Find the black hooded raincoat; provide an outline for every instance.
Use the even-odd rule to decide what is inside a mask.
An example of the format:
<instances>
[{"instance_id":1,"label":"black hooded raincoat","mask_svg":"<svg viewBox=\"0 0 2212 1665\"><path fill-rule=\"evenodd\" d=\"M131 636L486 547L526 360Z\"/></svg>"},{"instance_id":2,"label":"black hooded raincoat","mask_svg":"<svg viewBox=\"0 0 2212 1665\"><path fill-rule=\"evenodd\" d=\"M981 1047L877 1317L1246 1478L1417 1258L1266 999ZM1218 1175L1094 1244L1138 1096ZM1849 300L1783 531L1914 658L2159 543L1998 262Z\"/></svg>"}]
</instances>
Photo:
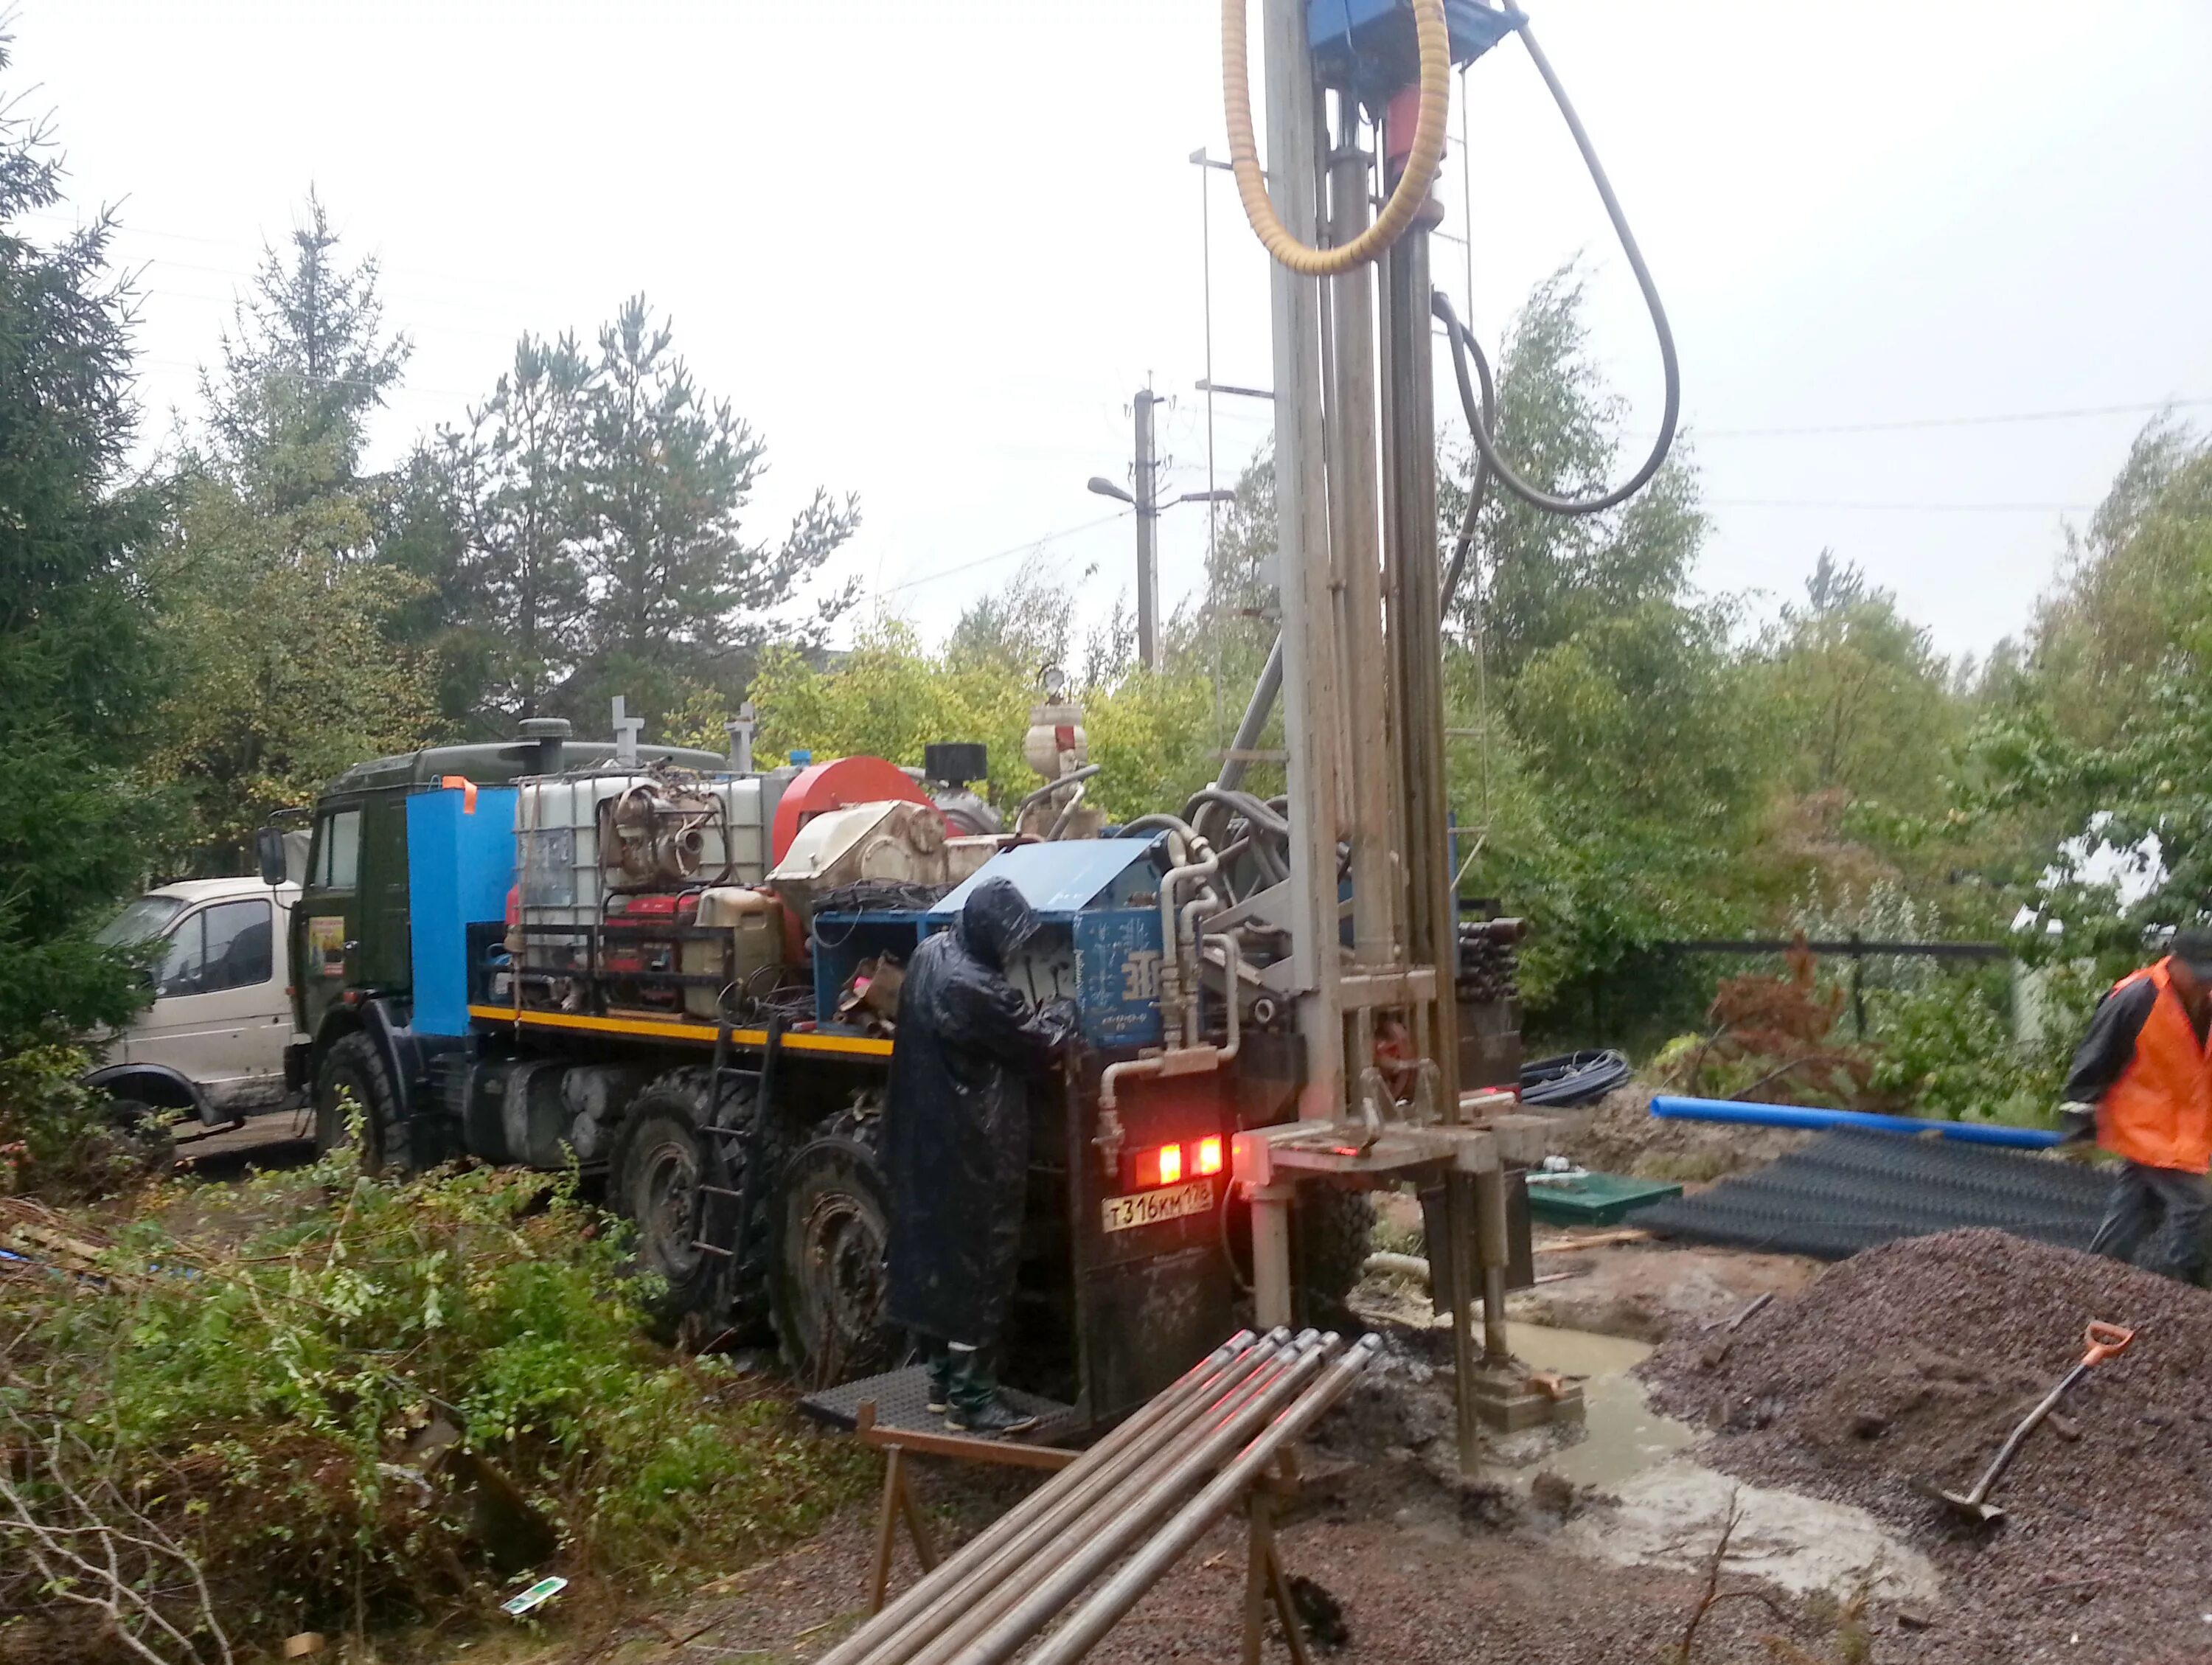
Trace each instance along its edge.
<instances>
[{"instance_id":1,"label":"black hooded raincoat","mask_svg":"<svg viewBox=\"0 0 2212 1665\"><path fill-rule=\"evenodd\" d=\"M1072 1036L1073 1012L1058 1005L1035 1011L1004 975L1006 964L1038 922L1015 884L995 878L975 890L954 927L922 942L908 969L901 996L884 1127L884 1160L890 1195L888 1316L890 1322L948 1341L988 1346L1003 1327L1017 1272L1029 1153L1028 1079L1043 1071Z\"/></svg>"}]
</instances>

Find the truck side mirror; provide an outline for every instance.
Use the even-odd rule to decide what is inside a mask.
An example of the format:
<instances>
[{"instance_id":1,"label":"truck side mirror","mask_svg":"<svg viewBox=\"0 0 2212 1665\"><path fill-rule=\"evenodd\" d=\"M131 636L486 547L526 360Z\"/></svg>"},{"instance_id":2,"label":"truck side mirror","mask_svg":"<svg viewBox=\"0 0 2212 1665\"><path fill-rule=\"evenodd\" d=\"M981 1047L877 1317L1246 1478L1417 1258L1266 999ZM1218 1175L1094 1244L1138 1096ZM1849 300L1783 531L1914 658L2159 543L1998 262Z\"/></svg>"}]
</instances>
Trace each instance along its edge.
<instances>
[{"instance_id":1,"label":"truck side mirror","mask_svg":"<svg viewBox=\"0 0 2212 1665\"><path fill-rule=\"evenodd\" d=\"M282 884L288 877L284 833L276 826L264 826L256 830L255 848L262 882L273 886Z\"/></svg>"}]
</instances>

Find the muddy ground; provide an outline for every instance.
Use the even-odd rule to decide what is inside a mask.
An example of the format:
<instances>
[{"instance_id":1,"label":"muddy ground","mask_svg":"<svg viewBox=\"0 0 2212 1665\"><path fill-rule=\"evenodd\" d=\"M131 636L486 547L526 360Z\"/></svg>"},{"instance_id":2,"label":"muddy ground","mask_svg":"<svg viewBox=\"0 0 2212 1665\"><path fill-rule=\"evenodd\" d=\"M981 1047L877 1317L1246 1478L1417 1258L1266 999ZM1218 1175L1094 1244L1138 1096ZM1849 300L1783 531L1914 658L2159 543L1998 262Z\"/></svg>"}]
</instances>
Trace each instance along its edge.
<instances>
[{"instance_id":1,"label":"muddy ground","mask_svg":"<svg viewBox=\"0 0 2212 1665\"><path fill-rule=\"evenodd\" d=\"M1760 1167L1804 1145L1814 1135L1797 1130L1656 1119L1649 1114L1653 1087L1633 1082L1604 1097L1595 1107L1560 1113L1557 1152L1595 1170L1677 1182L1693 1187L1730 1175Z\"/></svg>"},{"instance_id":2,"label":"muddy ground","mask_svg":"<svg viewBox=\"0 0 2212 1665\"><path fill-rule=\"evenodd\" d=\"M1517 1321L1655 1344L1735 1315L1756 1297L1794 1295L1819 1275L1822 1263L1805 1257L1664 1243L1614 1242L1609 1231L1570 1232L1539 1231L1535 1285L1511 1295L1508 1316ZM1390 1273L1370 1277L1357 1297L1363 1310L1419 1328L1429 1321L1425 1281ZM1411 1196L1397 1193L1378 1198L1378 1241L1415 1255L1422 1254L1419 1209ZM1600 1244L1585 1251L1570 1246L1588 1238Z\"/></svg>"},{"instance_id":3,"label":"muddy ground","mask_svg":"<svg viewBox=\"0 0 2212 1665\"><path fill-rule=\"evenodd\" d=\"M1779 1497L1750 1510L1716 1577L1712 1559L1742 1488L1680 1459L1694 1432L1649 1413L1630 1370L1649 1351L1641 1341L1513 1327L1516 1348L1533 1364L1586 1377L1589 1425L1504 1442L1474 1478L1457 1473L1448 1335L1397 1280L1370 1279L1354 1298L1364 1316L1388 1338L1383 1364L1323 1426L1307 1450L1316 1489L1279 1530L1286 1571L1315 1582L1340 1605L1345 1638L1317 1657L1384 1662L1527 1661L1528 1665L1658 1665L1677 1659L1694 1616L1696 1662L1854 1661L1863 1641L1898 1631L1899 1606L1928 1596L1924 1574L1880 1584L1856 1614L1848 1607L1869 1568L1896 1555L1875 1524L1854 1510L1812 1510ZM856 1624L874 1541L874 1510L857 1508L806 1546L650 1613L554 1616L539 1665L664 1665L734 1660L803 1665ZM1091 1656L1106 1662L1236 1658L1240 1638L1244 1531L1234 1522L1218 1527ZM1803 1268L1771 1257L1720 1258L1698 1251L1678 1255L1686 1286L1701 1291L1666 1321L1678 1334L1696 1334L1697 1313L1740 1311L1747 1296L1803 1281ZM976 1530L1020 1497L1026 1483L1000 1473L925 1464L918 1488L948 1541ZM1629 1297L1667 1285L1668 1249L1591 1250L1582 1279L1650 1324L1651 1312ZM916 1571L902 1540L896 1584ZM1645 1474L1662 1477L1657 1499L1634 1483ZM1759 1554L1793 1559L1753 1577ZM1289 1657L1279 1637L1267 1656Z\"/></svg>"},{"instance_id":4,"label":"muddy ground","mask_svg":"<svg viewBox=\"0 0 2212 1665\"><path fill-rule=\"evenodd\" d=\"M1575 1665L1581 1662L1656 1665L1673 1658L1706 1589L1702 1568L1599 1568L1567 1544L1573 1523L1488 1483L1457 1489L1436 1483L1419 1462L1386 1461L1352 1470L1277 1528L1286 1571L1316 1582L1341 1607L1342 1638L1317 1658L1420 1665ZM544 1665L708 1665L719 1660L782 1665L815 1659L854 1625L873 1547L873 1518L858 1510L805 1546L652 1618L574 1621L574 1634L536 1657ZM1172 1659L1231 1661L1239 1654L1245 1544L1241 1523L1217 1527L1090 1656L1105 1665ZM1778 1634L1823 1661L1836 1656L1838 1617L1831 1603L1778 1596L1774 1603L1733 1599L1711 1609L1698 1629L1693 1658L1703 1662L1772 1659L1764 1638ZM1018 1493L968 1471L935 1468L920 1482L925 1499L954 1534L975 1530ZM916 1571L903 1544L895 1588ZM1289 1657L1279 1637L1269 1638L1267 1657Z\"/></svg>"}]
</instances>

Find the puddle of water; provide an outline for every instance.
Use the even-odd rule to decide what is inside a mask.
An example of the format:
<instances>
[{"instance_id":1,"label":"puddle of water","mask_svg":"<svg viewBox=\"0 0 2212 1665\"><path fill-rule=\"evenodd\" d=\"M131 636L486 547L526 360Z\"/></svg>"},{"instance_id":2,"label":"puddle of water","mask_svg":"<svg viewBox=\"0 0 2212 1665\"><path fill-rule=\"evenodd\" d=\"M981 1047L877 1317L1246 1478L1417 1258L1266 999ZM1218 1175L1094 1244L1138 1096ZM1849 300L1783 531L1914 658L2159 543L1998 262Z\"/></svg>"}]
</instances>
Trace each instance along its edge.
<instances>
[{"instance_id":1,"label":"puddle of water","mask_svg":"<svg viewBox=\"0 0 2212 1665\"><path fill-rule=\"evenodd\" d=\"M1746 1484L1704 1468L1685 1454L1703 1437L1698 1430L1650 1410L1643 1385L1631 1372L1652 1351L1648 1345L1616 1337L1527 1324L1511 1324L1508 1330L1515 1356L1534 1367L1582 1377L1586 1411L1584 1437L1522 1469L1493 1471L1519 1485L1543 1469L1618 1500L1581 1515L1566 1528L1566 1541L1581 1553L1614 1565L1702 1566L1733 1504L1741 1516L1732 1540L1728 1568L1793 1590L1847 1590L1865 1581L1890 1598L1930 1598L1941 1586L1932 1564L1861 1510Z\"/></svg>"},{"instance_id":2,"label":"puddle of water","mask_svg":"<svg viewBox=\"0 0 2212 1665\"><path fill-rule=\"evenodd\" d=\"M1514 1355L1535 1369L1581 1377L1585 1405L1584 1433L1579 1441L1557 1449L1538 1465L1578 1486L1613 1487L1694 1443L1700 1436L1696 1429L1651 1410L1643 1384L1631 1372L1652 1350L1647 1344L1613 1336L1516 1322L1507 1327Z\"/></svg>"}]
</instances>

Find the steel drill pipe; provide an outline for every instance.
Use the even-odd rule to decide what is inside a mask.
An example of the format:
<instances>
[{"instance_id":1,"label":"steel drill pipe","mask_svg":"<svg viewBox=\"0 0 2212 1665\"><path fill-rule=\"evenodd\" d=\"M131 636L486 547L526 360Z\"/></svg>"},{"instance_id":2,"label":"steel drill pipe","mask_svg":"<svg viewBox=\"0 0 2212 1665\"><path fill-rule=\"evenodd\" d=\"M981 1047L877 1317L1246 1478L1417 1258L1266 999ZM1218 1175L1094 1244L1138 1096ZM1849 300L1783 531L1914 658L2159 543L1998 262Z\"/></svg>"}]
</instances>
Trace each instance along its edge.
<instances>
[{"instance_id":1,"label":"steel drill pipe","mask_svg":"<svg viewBox=\"0 0 2212 1665\"><path fill-rule=\"evenodd\" d=\"M1285 1447L1303 1435L1341 1398L1381 1347L1378 1336L1365 1334L1265 1428L1218 1476L1184 1507L1030 1656L1025 1665L1070 1665L1084 1657L1125 1613L1231 1506ZM975 1650L961 1656L957 1665L988 1665L1007 1656Z\"/></svg>"},{"instance_id":2,"label":"steel drill pipe","mask_svg":"<svg viewBox=\"0 0 2212 1665\"><path fill-rule=\"evenodd\" d=\"M1103 1473L1113 1473L1164 1419L1189 1409L1189 1401L1242 1359L1270 1354L1290 1339L1286 1329L1260 1337L1247 1330L1239 1332L1124 1421L1073 1463L1056 1473L991 1525L886 1606L822 1659L817 1665L853 1665L906 1622L1068 1496Z\"/></svg>"},{"instance_id":3,"label":"steel drill pipe","mask_svg":"<svg viewBox=\"0 0 2212 1665\"><path fill-rule=\"evenodd\" d=\"M1256 1338L1243 1331L1127 1419L1097 1446L1054 1476L907 1591L830 1654L820 1665L849 1665L887 1650L896 1658L927 1638L912 1633L919 1627L930 1632L981 1584L1028 1553L1024 1540L1079 1513L1100 1486L1110 1486L1144 1464L1181 1424L1279 1353L1291 1338L1285 1328Z\"/></svg>"},{"instance_id":4,"label":"steel drill pipe","mask_svg":"<svg viewBox=\"0 0 2212 1665\"><path fill-rule=\"evenodd\" d=\"M1069 1542L1069 1553L1009 1607L957 1626L917 1665L993 1665L1012 1657L1087 1584L1188 1496L1200 1478L1264 1433L1304 1391L1340 1344L1333 1333L1294 1361L1239 1414L1223 1420L1180 1462L1133 1492L1097 1528Z\"/></svg>"},{"instance_id":5,"label":"steel drill pipe","mask_svg":"<svg viewBox=\"0 0 2212 1665\"><path fill-rule=\"evenodd\" d=\"M1151 1471L1164 1452L1183 1437L1188 1425L1243 1392L1314 1334L1310 1330L1294 1339L1277 1329L1208 1374L1187 1376L1183 1382L1164 1392L1138 1413L1145 1425L1103 1462L1073 1464L1030 1499L1043 1506L1024 1510L1020 1521L1005 1520L961 1553L927 1584L909 1591L896 1621L875 1622L848 1642L854 1657L878 1665L895 1665L930 1644L939 1632L1005 1580L1017 1577L1030 1559L1097 1509L1100 1501Z\"/></svg>"},{"instance_id":6,"label":"steel drill pipe","mask_svg":"<svg viewBox=\"0 0 2212 1665\"><path fill-rule=\"evenodd\" d=\"M1115 1486L1053 1531L1040 1528L1002 1572L968 1589L956 1611L933 1613L938 1631L916 1654L914 1632L890 1649L870 1656L870 1665L896 1665L910 1657L915 1665L939 1665L1066 1565L1070 1556L1115 1529L1131 1508L1130 1498L1143 1500L1164 1492L1167 1502L1182 1493L1288 1396L1325 1350L1308 1330L1285 1352L1261 1366L1222 1401L1202 1409L1141 1467L1127 1472Z\"/></svg>"}]
</instances>

